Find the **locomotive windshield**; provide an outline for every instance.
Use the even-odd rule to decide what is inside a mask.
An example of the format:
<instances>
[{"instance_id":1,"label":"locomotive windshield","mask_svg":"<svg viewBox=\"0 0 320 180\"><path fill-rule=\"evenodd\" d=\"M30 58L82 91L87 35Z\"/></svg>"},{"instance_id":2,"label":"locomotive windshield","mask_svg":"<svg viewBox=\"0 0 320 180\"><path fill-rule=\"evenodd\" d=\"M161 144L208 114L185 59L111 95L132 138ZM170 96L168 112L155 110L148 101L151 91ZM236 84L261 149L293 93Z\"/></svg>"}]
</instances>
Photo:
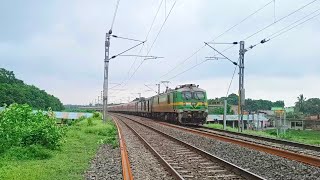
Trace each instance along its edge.
<instances>
[{"instance_id":1,"label":"locomotive windshield","mask_svg":"<svg viewBox=\"0 0 320 180\"><path fill-rule=\"evenodd\" d=\"M192 97L192 95L190 91L184 91L183 90L182 95L185 100L190 100Z\"/></svg>"},{"instance_id":2,"label":"locomotive windshield","mask_svg":"<svg viewBox=\"0 0 320 180\"><path fill-rule=\"evenodd\" d=\"M196 91L195 93L194 91L194 99L200 100L204 100L205 96L204 92L200 91Z\"/></svg>"}]
</instances>

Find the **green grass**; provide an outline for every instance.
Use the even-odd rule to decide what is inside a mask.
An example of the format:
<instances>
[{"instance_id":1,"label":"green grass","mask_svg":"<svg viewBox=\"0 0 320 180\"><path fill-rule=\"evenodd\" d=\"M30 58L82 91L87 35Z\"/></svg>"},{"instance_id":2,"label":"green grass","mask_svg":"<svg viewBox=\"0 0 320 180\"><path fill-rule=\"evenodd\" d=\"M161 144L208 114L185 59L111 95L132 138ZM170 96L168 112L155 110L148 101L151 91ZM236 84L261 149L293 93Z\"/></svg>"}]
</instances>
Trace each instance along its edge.
<instances>
[{"instance_id":1,"label":"green grass","mask_svg":"<svg viewBox=\"0 0 320 180\"><path fill-rule=\"evenodd\" d=\"M280 138L292 141L308 144L315 145L320 145L320 131L310 130L288 130L287 129L286 134L282 134L281 133ZM272 129L274 130L266 130L266 133L276 136L276 130Z\"/></svg>"},{"instance_id":2,"label":"green grass","mask_svg":"<svg viewBox=\"0 0 320 180\"><path fill-rule=\"evenodd\" d=\"M72 126L67 127L67 131L65 141L59 150L49 150L39 146L33 146L26 148L13 148L0 155L0 179L17 179L30 180L37 179L46 180L83 179L83 175L86 169L89 167L90 161L94 156L100 144L105 143L111 144L115 147L118 146L117 139L117 134L115 125L109 121L104 125L101 120L92 119L92 124L89 125L86 119Z\"/></svg>"},{"instance_id":3,"label":"green grass","mask_svg":"<svg viewBox=\"0 0 320 180\"><path fill-rule=\"evenodd\" d=\"M261 131L248 130L244 130L243 133L248 134L262 136L266 137L283 139L291 141L297 142L314 145L320 145L320 131L306 130L287 130L286 134L282 134L278 137L275 129L271 129L267 130ZM216 129L223 129L223 125L221 124L206 124L205 126ZM227 130L229 131L238 132L238 129L227 126Z\"/></svg>"}]
</instances>

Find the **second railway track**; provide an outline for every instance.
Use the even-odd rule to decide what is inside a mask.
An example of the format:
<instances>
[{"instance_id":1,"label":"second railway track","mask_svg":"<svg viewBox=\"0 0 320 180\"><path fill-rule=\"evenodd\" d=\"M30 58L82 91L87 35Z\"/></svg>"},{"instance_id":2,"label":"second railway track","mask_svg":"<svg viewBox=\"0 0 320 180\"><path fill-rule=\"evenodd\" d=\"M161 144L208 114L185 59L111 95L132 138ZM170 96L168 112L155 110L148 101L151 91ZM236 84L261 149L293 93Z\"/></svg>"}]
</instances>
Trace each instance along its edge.
<instances>
[{"instance_id":1,"label":"second railway track","mask_svg":"<svg viewBox=\"0 0 320 180\"><path fill-rule=\"evenodd\" d=\"M320 167L320 152L312 149L318 149L318 146L304 145L299 146L299 143L292 142L291 146L289 145L289 141L285 141L282 145L281 140L277 140L277 142L272 142L265 140L264 142L262 137L257 137L260 139L255 139L255 136L247 137L241 137L235 134L231 135L226 132L222 133L221 131L217 132L213 129L209 130L208 128L192 128L175 125L163 122L157 122L163 125L186 131L216 139L223 140L221 141L229 142L260 151L261 151L282 157L292 160L295 160L307 164L318 167ZM304 149L308 147L308 149ZM264 138L267 139L269 138Z\"/></svg>"},{"instance_id":2,"label":"second railway track","mask_svg":"<svg viewBox=\"0 0 320 180\"><path fill-rule=\"evenodd\" d=\"M177 139L154 128L141 123L127 117L117 116L119 120L120 120L139 137L139 138L153 153L167 169L173 175L178 179L264 179L257 175L247 171L237 166L223 160L206 152L195 147L187 143Z\"/></svg>"}]
</instances>

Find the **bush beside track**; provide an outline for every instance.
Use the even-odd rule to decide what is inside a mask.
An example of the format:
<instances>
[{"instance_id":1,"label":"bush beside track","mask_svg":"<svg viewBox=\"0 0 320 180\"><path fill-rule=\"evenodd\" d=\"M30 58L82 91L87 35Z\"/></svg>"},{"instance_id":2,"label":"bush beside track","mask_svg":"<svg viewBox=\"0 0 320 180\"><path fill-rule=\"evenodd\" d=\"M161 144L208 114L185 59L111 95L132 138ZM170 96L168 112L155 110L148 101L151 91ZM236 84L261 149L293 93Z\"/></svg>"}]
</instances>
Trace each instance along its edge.
<instances>
[{"instance_id":1,"label":"bush beside track","mask_svg":"<svg viewBox=\"0 0 320 180\"><path fill-rule=\"evenodd\" d=\"M90 161L93 157L101 144L110 144L114 147L118 147L117 135L117 131L113 122L109 121L105 124L102 123L100 114L96 112L93 118L81 118L68 126L57 126L55 118L47 116L42 113L32 113L32 109L26 105L12 105L0 114L0 135L1 139L0 167L0 179L83 179L83 174L89 166Z\"/></svg>"}]
</instances>

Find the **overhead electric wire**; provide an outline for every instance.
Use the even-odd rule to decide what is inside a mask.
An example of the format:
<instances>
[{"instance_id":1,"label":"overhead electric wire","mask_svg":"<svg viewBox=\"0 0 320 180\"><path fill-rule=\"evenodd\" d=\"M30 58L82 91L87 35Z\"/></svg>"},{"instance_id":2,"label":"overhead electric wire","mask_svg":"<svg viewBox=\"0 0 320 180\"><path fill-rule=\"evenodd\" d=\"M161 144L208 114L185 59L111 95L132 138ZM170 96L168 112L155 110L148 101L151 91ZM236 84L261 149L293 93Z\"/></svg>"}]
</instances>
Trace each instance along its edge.
<instances>
[{"instance_id":1,"label":"overhead electric wire","mask_svg":"<svg viewBox=\"0 0 320 180\"><path fill-rule=\"evenodd\" d=\"M148 56L155 43L159 36L162 30L170 15L177 1L178 0L176 0L172 6L166 18L156 36L156 37L153 42L151 46L148 51L146 56ZM135 74L141 66L145 60L142 60L138 67L135 70L128 80L127 82L131 80L131 79Z\"/></svg>"},{"instance_id":2,"label":"overhead electric wire","mask_svg":"<svg viewBox=\"0 0 320 180\"><path fill-rule=\"evenodd\" d=\"M113 20L112 21L110 30L114 29L113 28L113 27L117 13L120 1L121 0L118 0L116 6L115 11L113 16Z\"/></svg>"},{"instance_id":3,"label":"overhead electric wire","mask_svg":"<svg viewBox=\"0 0 320 180\"><path fill-rule=\"evenodd\" d=\"M320 13L319 13L315 15L300 23L294 26L289 29L286 30L275 36L271 37L270 36L270 40L275 38L283 34L284 33L285 33L298 26L305 23L306 22L320 15ZM319 11L320 9L316 10Z\"/></svg>"},{"instance_id":4,"label":"overhead electric wire","mask_svg":"<svg viewBox=\"0 0 320 180\"><path fill-rule=\"evenodd\" d=\"M179 76L184 73L202 64L207 61L210 61L207 59L203 61L202 61L199 63L198 63L191 67L173 76L167 79L167 80L171 80L177 77L178 76Z\"/></svg>"},{"instance_id":5,"label":"overhead electric wire","mask_svg":"<svg viewBox=\"0 0 320 180\"><path fill-rule=\"evenodd\" d=\"M227 98L229 93L229 92L234 78L236 70L238 67L239 66L235 66L231 80L229 84L228 89L226 95ZM239 62L239 61L238 60L238 62Z\"/></svg>"},{"instance_id":6,"label":"overhead electric wire","mask_svg":"<svg viewBox=\"0 0 320 180\"><path fill-rule=\"evenodd\" d=\"M148 39L148 37L153 27L156 17L157 17L160 10L161 6L163 2L163 0L160 3L160 4L154 17L150 27L146 36L145 41L149 40ZM138 57L135 57L135 59L131 66L130 67L127 73L129 76L129 74L135 63ZM143 44L140 49L138 53L138 55L140 55L142 51L143 47L144 49L145 44ZM125 78L121 81L120 85L113 86L115 87L119 86L123 84L125 82L126 78Z\"/></svg>"},{"instance_id":7,"label":"overhead electric wire","mask_svg":"<svg viewBox=\"0 0 320 180\"><path fill-rule=\"evenodd\" d=\"M316 12L320 11L320 8L316 10L300 19L279 30L275 32L266 38L265 38L258 43L249 47L249 49L251 49L256 46L260 44L264 44L264 43L269 41L285 33L302 24L303 24L320 15L320 13L317 14L307 19L305 18L309 17L309 16L316 13ZM302 21L304 18L306 20ZM300 22L301 20L302 22ZM301 23L298 23L299 22ZM294 25L295 24L297 25ZM293 25L295 26L292 26Z\"/></svg>"},{"instance_id":8,"label":"overhead electric wire","mask_svg":"<svg viewBox=\"0 0 320 180\"><path fill-rule=\"evenodd\" d=\"M225 34L239 25L248 19L252 16L254 15L269 5L273 2L275 1L273 0L272 0L260 8L256 10L256 11L249 15L245 18L233 26L228 29L224 32L219 35L212 40L213 41L217 39Z\"/></svg>"},{"instance_id":9,"label":"overhead electric wire","mask_svg":"<svg viewBox=\"0 0 320 180\"><path fill-rule=\"evenodd\" d=\"M238 63L237 63L234 61L233 61L217 50L213 47L209 45L209 44L205 42L205 45L209 46L211 48L218 53L228 60L235 65L238 65Z\"/></svg>"},{"instance_id":10,"label":"overhead electric wire","mask_svg":"<svg viewBox=\"0 0 320 180\"><path fill-rule=\"evenodd\" d=\"M146 42L142 42L138 44L122 52L117 54L117 55L112 56L110 59L112 59L116 57L125 53L126 52L130 51L130 50L135 48L140 45L145 43Z\"/></svg>"},{"instance_id":11,"label":"overhead electric wire","mask_svg":"<svg viewBox=\"0 0 320 180\"><path fill-rule=\"evenodd\" d=\"M180 73L179 73L172 77L166 80L171 80L180 75L200 65L207 61L211 60L209 59L205 59L207 60L202 61L199 63L198 63L191 67L185 70ZM221 55L225 58L227 59L235 65L236 65L237 68L238 64L238 63L235 62L231 60L231 59L224 55L220 52L215 49L206 43L204 43L212 48Z\"/></svg>"},{"instance_id":12,"label":"overhead electric wire","mask_svg":"<svg viewBox=\"0 0 320 180\"><path fill-rule=\"evenodd\" d=\"M314 0L304 5L290 13L285 16L284 16L281 18L266 26L250 35L243 39L243 41L244 41L252 37L268 28L281 21L296 13L301 10L319 0ZM233 45L223 50L222 52L224 52L234 47L236 45Z\"/></svg>"},{"instance_id":13,"label":"overhead electric wire","mask_svg":"<svg viewBox=\"0 0 320 180\"><path fill-rule=\"evenodd\" d=\"M315 2L319 0L314 0L310 2L299 8L285 16L268 25L254 33L242 40L246 40L261 32L266 29L275 24L285 19L299 11Z\"/></svg>"},{"instance_id":14,"label":"overhead electric wire","mask_svg":"<svg viewBox=\"0 0 320 180\"><path fill-rule=\"evenodd\" d=\"M155 39L153 41L152 45L148 51L146 56L148 56L151 50L159 36L164 26L167 21L167 20L169 17L177 1L178 0L176 0L172 6L167 16L166 17L166 18L157 34ZM120 83L123 84L122 87L125 87L135 74L141 66L146 59L145 59L143 60L142 60L138 67L135 70L131 76L125 81L125 80ZM156 15L153 20L152 25L150 28L146 38L147 39L151 31L153 25L155 21L155 20L160 8L163 1L164 0L162 0L159 7L157 12ZM139 54L140 54L140 53L142 49L141 47Z\"/></svg>"},{"instance_id":15,"label":"overhead electric wire","mask_svg":"<svg viewBox=\"0 0 320 180\"><path fill-rule=\"evenodd\" d=\"M144 42L143 41L135 39L124 37L119 36L115 35L112 35L112 37L122 39L134 41L140 42Z\"/></svg>"},{"instance_id":16,"label":"overhead electric wire","mask_svg":"<svg viewBox=\"0 0 320 180\"><path fill-rule=\"evenodd\" d=\"M156 18L157 17L163 2L163 0L160 2L160 4L154 17L150 27L146 36L145 40L146 42L152 29ZM137 59L137 56L129 69L128 74L129 74L135 63ZM139 51L138 55L139 54L140 56L140 52L141 54L143 47L144 49L145 44L143 44L143 45Z\"/></svg>"},{"instance_id":17,"label":"overhead electric wire","mask_svg":"<svg viewBox=\"0 0 320 180\"><path fill-rule=\"evenodd\" d=\"M272 0L271 1L261 7L249 15L247 16L239 22L232 26L222 33L216 37L212 40L210 41L214 41L219 38L226 34L226 33L230 31L241 24L260 11L266 7L274 1ZM174 67L171 69L166 73L159 78L162 78L169 74L173 71L178 67L182 65L190 59L196 54L203 49L206 45L204 45L198 49L189 56L181 61Z\"/></svg>"}]
</instances>

